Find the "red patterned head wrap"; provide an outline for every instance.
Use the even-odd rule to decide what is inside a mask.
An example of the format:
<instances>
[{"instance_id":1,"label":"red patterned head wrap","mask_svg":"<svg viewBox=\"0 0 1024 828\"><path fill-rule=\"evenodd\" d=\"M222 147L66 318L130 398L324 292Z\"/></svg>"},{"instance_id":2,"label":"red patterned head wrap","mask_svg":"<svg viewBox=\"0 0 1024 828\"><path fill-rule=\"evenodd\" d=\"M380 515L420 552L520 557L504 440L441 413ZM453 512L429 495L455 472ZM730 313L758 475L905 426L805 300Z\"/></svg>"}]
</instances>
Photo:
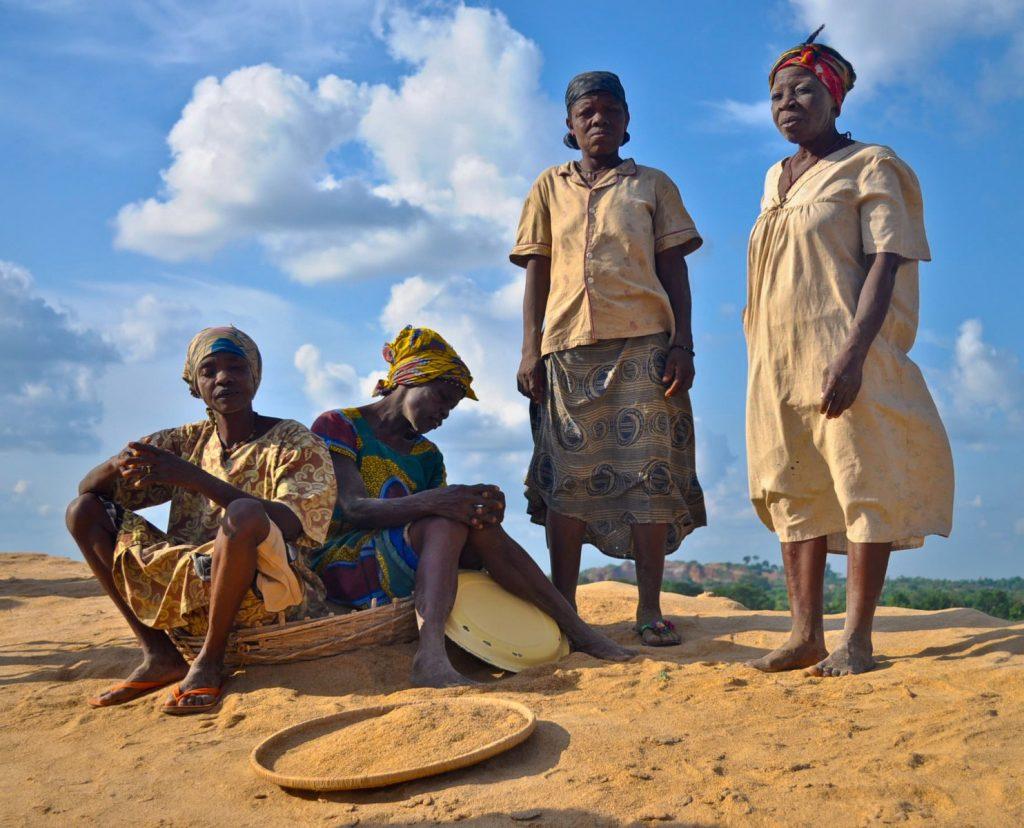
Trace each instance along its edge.
<instances>
[{"instance_id":1,"label":"red patterned head wrap","mask_svg":"<svg viewBox=\"0 0 1024 828\"><path fill-rule=\"evenodd\" d=\"M819 81L823 83L837 104L837 110L841 110L842 104L846 95L853 87L856 78L856 74L851 64L837 51L828 46L814 43L815 38L825 26L821 26L803 43L785 51L775 62L769 74L769 87L773 85L777 73L782 69L789 66L799 66L811 72Z\"/></svg>"}]
</instances>

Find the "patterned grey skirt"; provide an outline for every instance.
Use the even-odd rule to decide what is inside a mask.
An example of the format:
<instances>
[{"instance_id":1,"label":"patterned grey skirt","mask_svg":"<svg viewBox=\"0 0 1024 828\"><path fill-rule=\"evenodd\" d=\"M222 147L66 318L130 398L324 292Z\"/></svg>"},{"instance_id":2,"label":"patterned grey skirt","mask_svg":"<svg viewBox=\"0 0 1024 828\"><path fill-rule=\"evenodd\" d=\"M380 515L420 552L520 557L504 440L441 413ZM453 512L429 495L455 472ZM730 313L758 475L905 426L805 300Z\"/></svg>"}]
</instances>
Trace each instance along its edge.
<instances>
[{"instance_id":1,"label":"patterned grey skirt","mask_svg":"<svg viewBox=\"0 0 1024 828\"><path fill-rule=\"evenodd\" d=\"M668 335L663 333L635 338L608 340L549 354L545 359L547 391L543 405L530 405L534 450L526 481L527 509L534 523L545 525L547 509L586 522L585 541L613 558L633 558L631 524L669 523L665 554L672 554L691 531L707 524L703 493L696 475L694 424L688 393L665 399L662 379L667 353Z\"/></svg>"}]
</instances>

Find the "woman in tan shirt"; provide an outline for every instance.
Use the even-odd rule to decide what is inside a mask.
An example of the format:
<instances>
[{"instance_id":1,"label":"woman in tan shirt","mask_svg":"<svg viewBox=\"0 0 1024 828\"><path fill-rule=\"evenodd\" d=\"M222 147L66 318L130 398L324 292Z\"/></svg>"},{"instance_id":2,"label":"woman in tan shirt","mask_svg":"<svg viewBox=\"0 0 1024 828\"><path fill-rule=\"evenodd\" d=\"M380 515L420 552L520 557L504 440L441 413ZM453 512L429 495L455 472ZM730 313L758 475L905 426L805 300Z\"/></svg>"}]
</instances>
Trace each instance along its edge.
<instances>
[{"instance_id":1,"label":"woman in tan shirt","mask_svg":"<svg viewBox=\"0 0 1024 828\"><path fill-rule=\"evenodd\" d=\"M835 120L856 76L851 65L835 50L813 43L814 34L804 43L782 54L770 74L772 114L779 131L799 150L768 171L760 214L751 233L748 260L748 298L743 323L748 344L747 447L751 497L758 515L781 540L793 623L789 642L751 664L765 672L809 667L811 673L830 677L872 669L871 626L891 550L921 546L925 534L948 535L951 527L953 471L949 442L920 371L908 356L918 324L918 260L929 260L920 188L914 172L887 147L858 142L836 131ZM823 578L828 551L848 553L847 614L842 643L829 656L823 634Z\"/></svg>"},{"instance_id":2,"label":"woman in tan shirt","mask_svg":"<svg viewBox=\"0 0 1024 828\"><path fill-rule=\"evenodd\" d=\"M628 140L629 113L622 84L612 72L588 72L573 78L566 92L567 145L581 151L581 160L552 167L539 175L526 200L510 261L526 268L523 356L518 378L520 391L531 398L531 419L535 447L526 482L532 520L546 526L553 582L574 606L582 543L590 542L608 556L635 559L639 592L636 630L645 644L660 646L680 643L672 623L662 616L659 600L665 555L674 552L688 533L706 523L703 495L695 473L693 416L688 395L694 376L690 291L685 256L700 247L701 239L674 183L663 172L620 158L619 147Z\"/></svg>"}]
</instances>

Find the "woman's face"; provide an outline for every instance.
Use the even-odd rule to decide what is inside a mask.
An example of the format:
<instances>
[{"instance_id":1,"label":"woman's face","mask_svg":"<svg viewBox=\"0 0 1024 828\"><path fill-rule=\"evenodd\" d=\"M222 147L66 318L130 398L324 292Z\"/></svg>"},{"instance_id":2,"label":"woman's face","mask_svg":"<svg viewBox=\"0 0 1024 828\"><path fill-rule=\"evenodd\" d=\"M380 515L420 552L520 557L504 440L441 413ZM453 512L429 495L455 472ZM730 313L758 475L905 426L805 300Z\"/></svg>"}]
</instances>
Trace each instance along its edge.
<instances>
[{"instance_id":1,"label":"woman's face","mask_svg":"<svg viewBox=\"0 0 1024 828\"><path fill-rule=\"evenodd\" d=\"M401 406L403 415L412 426L413 430L419 434L424 434L439 427L465 395L462 389L455 383L440 379L436 379L422 385L403 387L404 393Z\"/></svg>"},{"instance_id":2,"label":"woman's face","mask_svg":"<svg viewBox=\"0 0 1024 828\"><path fill-rule=\"evenodd\" d=\"M201 361L197 372L196 383L201 398L208 407L215 412L224 415L250 409L256 391L248 360L233 353L220 352L209 355Z\"/></svg>"},{"instance_id":3,"label":"woman's face","mask_svg":"<svg viewBox=\"0 0 1024 828\"><path fill-rule=\"evenodd\" d=\"M826 88L810 71L798 66L790 66L781 70L776 74L770 93L772 117L781 134L791 143L806 144L833 128L837 114L835 101Z\"/></svg>"},{"instance_id":4,"label":"woman's face","mask_svg":"<svg viewBox=\"0 0 1024 828\"><path fill-rule=\"evenodd\" d=\"M629 121L629 115L625 105L614 96L606 92L599 92L583 97L574 103L568 113L566 123L584 153L593 156L606 156L616 154L622 144Z\"/></svg>"}]
</instances>

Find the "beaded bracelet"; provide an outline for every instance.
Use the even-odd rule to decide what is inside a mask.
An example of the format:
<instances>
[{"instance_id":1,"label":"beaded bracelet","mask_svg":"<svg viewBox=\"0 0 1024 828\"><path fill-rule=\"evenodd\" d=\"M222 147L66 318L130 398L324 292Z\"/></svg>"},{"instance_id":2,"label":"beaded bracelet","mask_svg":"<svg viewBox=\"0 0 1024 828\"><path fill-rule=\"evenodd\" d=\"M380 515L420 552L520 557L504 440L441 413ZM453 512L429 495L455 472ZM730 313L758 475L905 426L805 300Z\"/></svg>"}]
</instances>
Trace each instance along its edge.
<instances>
[{"instance_id":1,"label":"beaded bracelet","mask_svg":"<svg viewBox=\"0 0 1024 828\"><path fill-rule=\"evenodd\" d=\"M678 349L682 350L686 353L692 357L695 357L695 352L693 348L689 346L678 344L674 344L669 347L669 350Z\"/></svg>"}]
</instances>

